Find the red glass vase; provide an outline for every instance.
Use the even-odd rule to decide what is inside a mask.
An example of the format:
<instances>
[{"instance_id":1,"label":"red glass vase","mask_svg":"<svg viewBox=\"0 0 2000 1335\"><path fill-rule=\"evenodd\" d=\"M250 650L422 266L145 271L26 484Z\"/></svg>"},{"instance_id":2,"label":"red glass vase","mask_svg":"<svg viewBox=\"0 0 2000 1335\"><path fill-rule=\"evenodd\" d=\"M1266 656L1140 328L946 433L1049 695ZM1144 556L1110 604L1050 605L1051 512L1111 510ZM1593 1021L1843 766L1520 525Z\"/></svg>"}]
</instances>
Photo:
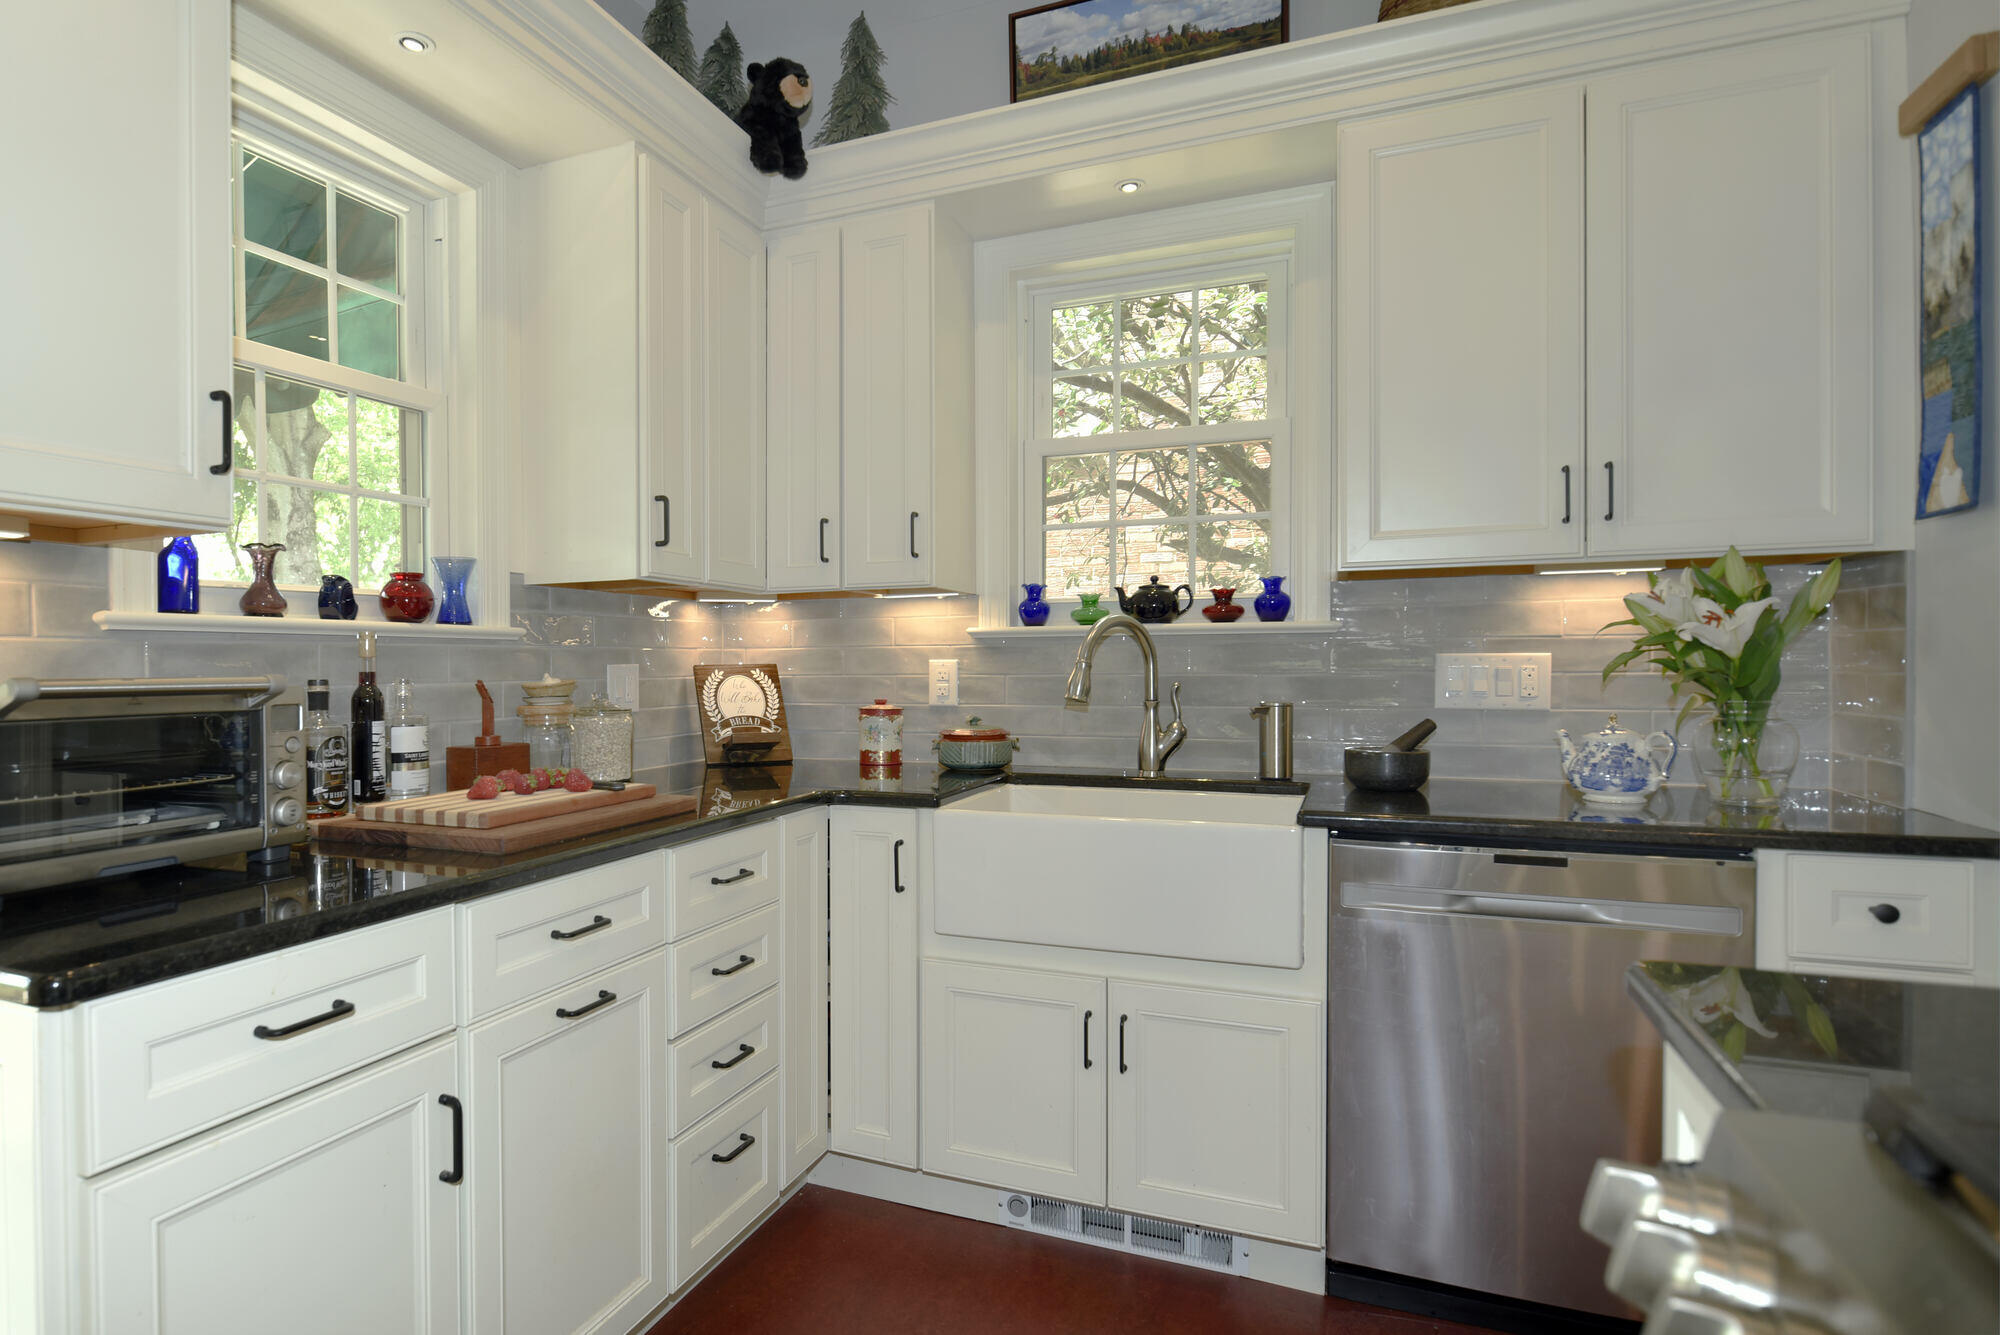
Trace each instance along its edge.
<instances>
[{"instance_id":1,"label":"red glass vase","mask_svg":"<svg viewBox=\"0 0 2000 1335\"><path fill-rule=\"evenodd\" d=\"M1211 589L1213 603L1201 609L1203 615L1213 623L1226 624L1239 619L1244 613L1245 608L1232 602L1236 591L1234 588L1222 589Z\"/></svg>"},{"instance_id":2,"label":"red glass vase","mask_svg":"<svg viewBox=\"0 0 2000 1335\"><path fill-rule=\"evenodd\" d=\"M435 605L434 594L424 581L421 571L394 572L380 592L380 602L384 618L390 622L417 623L425 621Z\"/></svg>"}]
</instances>

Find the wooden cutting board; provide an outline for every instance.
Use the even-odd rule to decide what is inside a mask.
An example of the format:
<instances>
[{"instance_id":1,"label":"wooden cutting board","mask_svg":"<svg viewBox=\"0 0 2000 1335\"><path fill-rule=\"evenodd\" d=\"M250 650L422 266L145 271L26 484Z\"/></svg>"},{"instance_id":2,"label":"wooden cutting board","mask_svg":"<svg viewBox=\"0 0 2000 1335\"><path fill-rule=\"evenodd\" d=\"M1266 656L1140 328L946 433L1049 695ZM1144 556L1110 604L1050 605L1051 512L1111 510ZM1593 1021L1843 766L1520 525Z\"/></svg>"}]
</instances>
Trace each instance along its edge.
<instances>
[{"instance_id":1,"label":"wooden cutting board","mask_svg":"<svg viewBox=\"0 0 2000 1335\"><path fill-rule=\"evenodd\" d=\"M313 823L315 841L450 849L465 852L492 854L516 853L629 825L656 822L693 811L697 801L692 795L655 795L635 801L592 807L494 828L475 828L363 820L351 815Z\"/></svg>"},{"instance_id":2,"label":"wooden cutting board","mask_svg":"<svg viewBox=\"0 0 2000 1335\"><path fill-rule=\"evenodd\" d=\"M655 796L654 785L634 783L621 790L594 789L579 793L553 789L526 795L504 792L496 799L474 800L460 790L389 802L356 805L351 818L367 821L483 829L491 829L598 807L634 802Z\"/></svg>"}]
</instances>

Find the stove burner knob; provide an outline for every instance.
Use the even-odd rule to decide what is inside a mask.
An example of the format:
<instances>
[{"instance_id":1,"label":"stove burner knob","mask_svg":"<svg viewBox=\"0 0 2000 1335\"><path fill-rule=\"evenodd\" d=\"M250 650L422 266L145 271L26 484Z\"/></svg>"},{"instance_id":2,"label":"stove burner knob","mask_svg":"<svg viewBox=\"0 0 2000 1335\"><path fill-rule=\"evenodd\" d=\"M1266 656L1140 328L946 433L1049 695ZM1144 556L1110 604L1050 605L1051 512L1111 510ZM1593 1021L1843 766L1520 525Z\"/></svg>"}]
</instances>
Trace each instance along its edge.
<instances>
[{"instance_id":1,"label":"stove burner knob","mask_svg":"<svg viewBox=\"0 0 2000 1335\"><path fill-rule=\"evenodd\" d=\"M301 765L294 761L282 761L273 770L273 784L279 788L294 788L303 782L305 775Z\"/></svg>"},{"instance_id":2,"label":"stove burner knob","mask_svg":"<svg viewBox=\"0 0 2000 1335\"><path fill-rule=\"evenodd\" d=\"M301 821L303 814L302 806L295 798L286 797L275 803L272 809L272 816L276 823L282 826L289 826L297 824Z\"/></svg>"},{"instance_id":3,"label":"stove burner knob","mask_svg":"<svg viewBox=\"0 0 2000 1335\"><path fill-rule=\"evenodd\" d=\"M1642 1219L1628 1223L1618 1236L1604 1274L1607 1289L1637 1307L1649 1308L1665 1293L1687 1279L1700 1259L1701 1243L1694 1235L1667 1225Z\"/></svg>"},{"instance_id":4,"label":"stove burner knob","mask_svg":"<svg viewBox=\"0 0 2000 1335\"><path fill-rule=\"evenodd\" d=\"M1663 1170L1609 1159L1601 1159L1596 1164L1584 1197L1581 1213L1581 1225L1589 1235L1608 1245L1614 1244L1625 1227L1646 1212L1648 1204L1658 1198L1663 1184Z\"/></svg>"},{"instance_id":5,"label":"stove burner knob","mask_svg":"<svg viewBox=\"0 0 2000 1335\"><path fill-rule=\"evenodd\" d=\"M1644 1324L1641 1335L1780 1335L1781 1325L1768 1314L1732 1308L1703 1297L1675 1295L1661 1300L1653 1307Z\"/></svg>"}]
</instances>

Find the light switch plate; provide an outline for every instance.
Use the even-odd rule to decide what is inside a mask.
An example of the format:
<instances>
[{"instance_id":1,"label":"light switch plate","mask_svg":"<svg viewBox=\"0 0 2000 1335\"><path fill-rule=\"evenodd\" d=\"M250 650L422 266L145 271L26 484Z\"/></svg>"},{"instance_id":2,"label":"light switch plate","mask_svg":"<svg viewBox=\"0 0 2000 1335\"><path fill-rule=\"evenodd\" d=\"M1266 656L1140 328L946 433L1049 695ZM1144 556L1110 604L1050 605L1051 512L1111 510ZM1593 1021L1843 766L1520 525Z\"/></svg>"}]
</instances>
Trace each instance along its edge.
<instances>
[{"instance_id":1,"label":"light switch plate","mask_svg":"<svg viewBox=\"0 0 2000 1335\"><path fill-rule=\"evenodd\" d=\"M639 664L612 664L607 666L607 696L610 704L624 709L637 709L638 702Z\"/></svg>"},{"instance_id":2,"label":"light switch plate","mask_svg":"<svg viewBox=\"0 0 2000 1335\"><path fill-rule=\"evenodd\" d=\"M959 660L955 659L929 660L929 680L928 703L935 705L956 705L958 701L958 676Z\"/></svg>"},{"instance_id":3,"label":"light switch plate","mask_svg":"<svg viewBox=\"0 0 2000 1335\"><path fill-rule=\"evenodd\" d=\"M1508 654L1440 654L1435 656L1434 707L1549 711L1551 655L1544 653L1512 653Z\"/></svg>"}]
</instances>

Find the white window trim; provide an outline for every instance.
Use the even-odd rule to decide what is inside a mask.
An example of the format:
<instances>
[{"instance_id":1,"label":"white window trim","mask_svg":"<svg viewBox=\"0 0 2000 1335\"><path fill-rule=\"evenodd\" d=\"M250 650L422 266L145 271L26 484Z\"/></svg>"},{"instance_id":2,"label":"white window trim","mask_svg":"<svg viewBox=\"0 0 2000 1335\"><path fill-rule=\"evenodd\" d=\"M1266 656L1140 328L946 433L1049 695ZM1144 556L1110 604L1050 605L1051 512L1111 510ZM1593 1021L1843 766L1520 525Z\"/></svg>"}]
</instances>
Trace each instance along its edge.
<instances>
[{"instance_id":1,"label":"white window trim","mask_svg":"<svg viewBox=\"0 0 2000 1335\"><path fill-rule=\"evenodd\" d=\"M1009 405L1007 411L975 415L975 468L980 494L985 496L978 550L979 634L1047 634L1013 626L1019 574L1040 542L1039 478L1031 483L1027 449L1037 387L1024 372L1023 352L1039 293L1086 274L1099 288L1122 277L1209 266L1215 256L1226 269L1235 258L1282 257L1290 275L1284 357L1287 368L1332 365L1332 188L1329 184L979 242L974 249L975 402ZM1332 406L1330 377L1287 376L1290 413L1284 457L1290 486L1273 529L1281 531L1293 570L1280 571L1295 599L1292 625L1326 624L1325 582L1331 577ZM1101 444L1164 433L1112 433L1075 439L1081 453Z\"/></svg>"},{"instance_id":2,"label":"white window trim","mask_svg":"<svg viewBox=\"0 0 2000 1335\"><path fill-rule=\"evenodd\" d=\"M508 460L513 454L511 231L507 225L514 171L507 163L275 25L240 6L234 13L233 116L236 132L304 160L329 162L341 177L374 184L390 197L423 201L422 227L410 234L422 251L405 262L423 264L424 383L384 381L385 397L405 402L420 394L435 395L433 414L427 451L432 553L477 558L470 596L476 623L468 628L383 624L373 590L358 590L363 611L358 622L318 621L314 607L294 596L285 618L241 618L226 593L198 617L157 615L154 550L116 551L111 564L111 609L96 618L107 629L347 635L364 625L398 635L436 634L456 639L520 639L509 605L509 547L505 539L512 502ZM283 371L283 351L239 342L236 347L249 360ZM296 368L309 379L325 379L325 366L301 357Z\"/></svg>"}]
</instances>

